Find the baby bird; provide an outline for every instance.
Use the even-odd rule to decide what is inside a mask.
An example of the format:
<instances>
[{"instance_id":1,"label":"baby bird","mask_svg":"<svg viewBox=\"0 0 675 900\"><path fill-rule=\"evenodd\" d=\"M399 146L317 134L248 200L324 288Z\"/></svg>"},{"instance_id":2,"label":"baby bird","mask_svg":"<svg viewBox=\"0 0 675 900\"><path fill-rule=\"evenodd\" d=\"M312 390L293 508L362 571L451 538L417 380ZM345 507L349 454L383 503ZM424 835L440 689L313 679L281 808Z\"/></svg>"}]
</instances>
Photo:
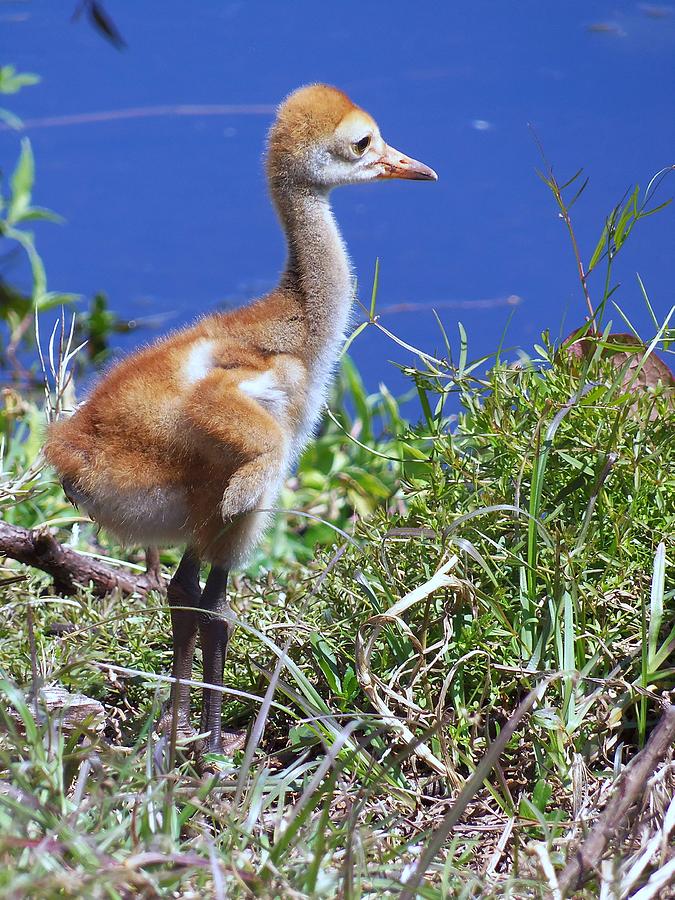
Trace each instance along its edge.
<instances>
[{"instance_id":1,"label":"baby bird","mask_svg":"<svg viewBox=\"0 0 675 900\"><path fill-rule=\"evenodd\" d=\"M57 470L67 495L95 521L127 543L187 546L168 588L173 637L173 710L180 733L191 733L189 688L181 680L190 679L197 634L201 641L204 683L222 687L225 656L231 628L225 618L227 573L244 562L260 538L283 481L317 426L344 336L353 296L350 260L329 205L330 191L341 185L389 179L437 180L434 170L386 145L373 118L335 87L317 84L299 88L282 103L269 133L266 166L270 193L287 239L287 263L278 288L249 305L230 312L212 314L136 352L112 368L73 415L50 426L45 447L46 460ZM222 692L205 689L200 730L208 734L206 749L227 753L239 736L223 731L221 721ZM203 590L199 587L200 562L212 565Z\"/></svg>"}]
</instances>

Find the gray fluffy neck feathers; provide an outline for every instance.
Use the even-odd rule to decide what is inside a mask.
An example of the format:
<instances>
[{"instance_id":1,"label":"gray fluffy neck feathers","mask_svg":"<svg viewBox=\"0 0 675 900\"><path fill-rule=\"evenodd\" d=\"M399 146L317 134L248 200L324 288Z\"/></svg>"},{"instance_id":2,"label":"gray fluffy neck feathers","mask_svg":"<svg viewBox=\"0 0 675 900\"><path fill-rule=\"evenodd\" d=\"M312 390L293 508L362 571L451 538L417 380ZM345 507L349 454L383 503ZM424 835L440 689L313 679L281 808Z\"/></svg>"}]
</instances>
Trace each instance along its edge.
<instances>
[{"instance_id":1,"label":"gray fluffy neck feathers","mask_svg":"<svg viewBox=\"0 0 675 900\"><path fill-rule=\"evenodd\" d=\"M324 368L326 363L333 367L348 321L353 295L351 267L346 248L331 209L328 194L299 189L288 183L272 192L288 242L288 257L286 269L282 279L282 288L291 289L298 298L305 313L308 342L307 352L309 359Z\"/></svg>"}]
</instances>

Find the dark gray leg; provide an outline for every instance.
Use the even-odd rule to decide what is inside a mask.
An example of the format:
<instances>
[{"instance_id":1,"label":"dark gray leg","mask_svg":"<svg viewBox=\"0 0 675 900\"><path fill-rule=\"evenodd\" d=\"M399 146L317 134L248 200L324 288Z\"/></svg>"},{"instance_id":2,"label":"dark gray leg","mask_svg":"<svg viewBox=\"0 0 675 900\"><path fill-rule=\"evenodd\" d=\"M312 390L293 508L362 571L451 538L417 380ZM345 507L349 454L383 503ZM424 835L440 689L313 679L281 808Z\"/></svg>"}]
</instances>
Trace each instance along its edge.
<instances>
[{"instance_id":1,"label":"dark gray leg","mask_svg":"<svg viewBox=\"0 0 675 900\"><path fill-rule=\"evenodd\" d=\"M234 627L222 617L231 610L226 598L226 590L228 571L220 566L213 564L201 597L199 622L200 638L203 657L203 682L223 687L223 671L229 639ZM201 732L210 732L207 741L207 751L218 752L229 752L241 744L241 733L228 733L223 735L221 719L223 692L205 689L204 693L201 722Z\"/></svg>"},{"instance_id":2,"label":"dark gray leg","mask_svg":"<svg viewBox=\"0 0 675 900\"><path fill-rule=\"evenodd\" d=\"M173 641L173 662L172 673L175 679L192 679L192 667L197 631L198 608L200 604L201 592L199 581L200 560L194 550L189 547L185 552L167 589L167 594L171 610ZM178 732L183 734L192 732L190 724L190 689L189 685L179 683L172 686L171 709L163 719L161 728L166 734L167 730L166 718L176 717Z\"/></svg>"}]
</instances>

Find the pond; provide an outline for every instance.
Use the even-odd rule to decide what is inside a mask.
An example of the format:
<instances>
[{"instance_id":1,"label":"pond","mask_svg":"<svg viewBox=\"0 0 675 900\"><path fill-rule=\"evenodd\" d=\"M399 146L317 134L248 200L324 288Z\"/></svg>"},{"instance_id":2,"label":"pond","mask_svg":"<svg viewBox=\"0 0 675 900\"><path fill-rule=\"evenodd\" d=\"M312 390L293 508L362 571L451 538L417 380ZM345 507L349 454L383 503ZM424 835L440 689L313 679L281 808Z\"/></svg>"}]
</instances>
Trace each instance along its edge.
<instances>
[{"instance_id":1,"label":"pond","mask_svg":"<svg viewBox=\"0 0 675 900\"><path fill-rule=\"evenodd\" d=\"M276 103L297 85L318 80L338 85L375 116L387 141L438 170L437 184L401 183L344 188L334 194L335 208L358 275L361 296L368 299L376 257L380 260L379 308L386 326L406 341L432 353L443 345L434 308L454 342L461 319L474 357L494 351L511 315L506 346L529 348L545 327L559 337L583 321L585 311L569 240L550 193L534 171L543 166L533 130L561 182L583 167L591 182L572 211L582 253L588 260L609 210L632 184L646 185L657 171L674 162L673 74L675 19L672 7L637 3L535 2L373 3L165 2L161 4L104 2L127 45L118 51L82 19L71 23L74 2L1 2L5 61L41 75L43 83L4 100L25 121L37 160L36 202L61 212L68 224L39 226L38 239L52 289L82 293L84 300L102 289L119 315L175 327L221 305L241 303L273 287L284 263L284 243L268 200L261 165L265 136ZM674 215L670 209L641 223L617 262L618 300L637 328L652 336L654 329L635 276L639 269L657 315L664 316L672 302ZM402 380L390 361L410 363L410 354L370 328L351 349L371 388L382 379L398 390ZM7 168L16 154L17 136L6 130L0 133L1 163ZM122 339L125 348L154 335L144 328ZM662 186L660 200L670 196L675 180ZM598 297L602 275L590 287Z\"/></svg>"}]
</instances>

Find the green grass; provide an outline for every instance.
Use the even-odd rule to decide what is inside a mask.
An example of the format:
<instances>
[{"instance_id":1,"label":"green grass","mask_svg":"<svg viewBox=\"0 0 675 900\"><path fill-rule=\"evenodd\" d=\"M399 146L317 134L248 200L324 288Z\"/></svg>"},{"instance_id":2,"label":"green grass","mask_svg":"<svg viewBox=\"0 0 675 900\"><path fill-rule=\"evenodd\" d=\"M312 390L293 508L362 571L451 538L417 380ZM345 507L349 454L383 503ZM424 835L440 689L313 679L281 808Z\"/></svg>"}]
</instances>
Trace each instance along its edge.
<instances>
[{"instance_id":1,"label":"green grass","mask_svg":"<svg viewBox=\"0 0 675 900\"><path fill-rule=\"evenodd\" d=\"M303 461L288 502L339 526L347 536L293 514L271 532L256 569L235 579L232 603L242 624L231 645L225 683L246 696L226 696L226 716L237 725L256 716L278 656L288 647L259 746L250 762L220 760L220 779L197 775L188 755L168 770L152 728L169 685L160 678L170 670L170 623L160 598L55 598L46 577L36 574L4 585L0 651L6 727L0 739L0 820L1 888L6 896L194 896L329 897L396 896L469 781L469 805L427 866L415 896L544 896L548 885L538 862L542 854L558 868L598 794L643 742L658 713L658 699L675 685L672 576L675 473L671 401L661 386L627 396L615 369L603 355L583 364L545 342L531 359L495 363L485 376L463 361L437 360L409 373L428 410L423 425L409 426L388 397L366 397L352 367L346 368L339 420L351 437L331 421ZM19 523L60 522L60 537L120 557L123 553L85 525L73 532L72 513L44 471L3 503L3 515ZM64 730L55 714L36 720L30 690L34 665L40 679L104 702L104 729ZM4 413L8 472L24 470L37 446L38 413L31 402ZM540 690L491 773L480 765L521 700L536 687ZM36 637L32 663L28 632L28 604ZM618 847L616 864L627 869L630 853ZM388 409L383 431L375 416ZM459 418L446 414L459 399Z\"/></svg>"}]
</instances>

